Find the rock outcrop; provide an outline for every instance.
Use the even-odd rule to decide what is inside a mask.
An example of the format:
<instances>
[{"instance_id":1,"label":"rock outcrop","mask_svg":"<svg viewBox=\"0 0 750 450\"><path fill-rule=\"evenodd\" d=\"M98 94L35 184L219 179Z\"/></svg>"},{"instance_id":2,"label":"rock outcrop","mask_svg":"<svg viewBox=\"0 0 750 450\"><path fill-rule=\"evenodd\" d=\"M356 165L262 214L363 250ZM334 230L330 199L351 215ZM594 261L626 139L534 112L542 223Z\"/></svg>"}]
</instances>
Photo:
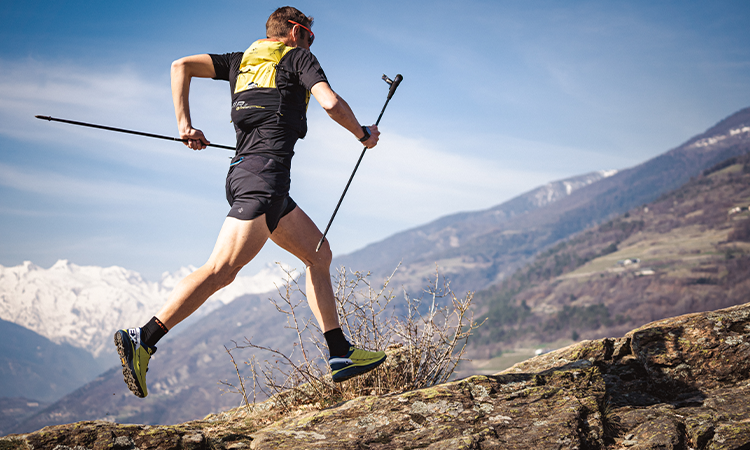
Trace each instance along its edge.
<instances>
[{"instance_id":1,"label":"rock outcrop","mask_svg":"<svg viewBox=\"0 0 750 450\"><path fill-rule=\"evenodd\" d=\"M45 428L33 433L0 438L0 449L239 449L243 448L262 449L592 449L750 449L750 303L718 311L681 316L648 324L620 338L585 341L526 361L496 375L472 377L421 390L383 396L366 396L324 409L304 407L292 412L279 410L273 399L252 409L239 408L177 426L120 425L108 422L84 422Z\"/></svg>"}]
</instances>

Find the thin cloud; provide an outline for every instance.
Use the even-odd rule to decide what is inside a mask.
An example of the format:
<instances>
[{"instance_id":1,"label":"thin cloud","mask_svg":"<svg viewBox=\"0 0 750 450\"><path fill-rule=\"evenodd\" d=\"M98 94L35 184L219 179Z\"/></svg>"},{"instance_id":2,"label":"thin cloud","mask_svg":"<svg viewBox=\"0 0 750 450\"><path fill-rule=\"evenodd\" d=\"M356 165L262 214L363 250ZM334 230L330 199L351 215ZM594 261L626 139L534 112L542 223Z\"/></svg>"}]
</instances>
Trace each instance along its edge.
<instances>
[{"instance_id":1,"label":"thin cloud","mask_svg":"<svg viewBox=\"0 0 750 450\"><path fill-rule=\"evenodd\" d=\"M32 117L39 114L172 136L177 135L172 104L168 74L156 76L128 67L83 67L70 62L44 63L31 59L21 60L0 60L0 134L20 141L53 144L61 142L80 141L82 150L86 148L85 143L95 141L113 144L131 143L135 150L148 146L148 151L185 155L191 152L175 152L182 149L178 144L150 146L143 138L125 137L121 134L66 125L47 126ZM234 138L231 126L227 126L228 108L223 100L226 94L217 83L206 83L196 80L193 84L191 95L194 120L205 128L211 140L231 142Z\"/></svg>"},{"instance_id":2,"label":"thin cloud","mask_svg":"<svg viewBox=\"0 0 750 450\"><path fill-rule=\"evenodd\" d=\"M131 204L141 204L158 199L159 203L168 202L196 204L213 204L213 203L179 192L163 190L136 184L130 184L113 181L85 179L48 171L17 167L0 162L0 185L29 194L34 194L49 197L63 198L67 201L81 202Z\"/></svg>"},{"instance_id":3,"label":"thin cloud","mask_svg":"<svg viewBox=\"0 0 750 450\"><path fill-rule=\"evenodd\" d=\"M412 226L451 212L491 207L527 190L559 177L560 174L542 170L520 170L502 166L500 161L482 158L454 149L450 152L442 149L442 145L425 139L414 139L384 130L379 145L367 152L351 186L347 208L359 215L369 218L399 215L401 222ZM332 208L340 195L361 151L355 140L331 121L322 117L311 124L311 135L299 149L293 172L293 186L301 184L316 188L311 192L302 188L300 195L324 204L321 195ZM527 150L532 147L541 148L545 144L507 140L508 145Z\"/></svg>"}]
</instances>

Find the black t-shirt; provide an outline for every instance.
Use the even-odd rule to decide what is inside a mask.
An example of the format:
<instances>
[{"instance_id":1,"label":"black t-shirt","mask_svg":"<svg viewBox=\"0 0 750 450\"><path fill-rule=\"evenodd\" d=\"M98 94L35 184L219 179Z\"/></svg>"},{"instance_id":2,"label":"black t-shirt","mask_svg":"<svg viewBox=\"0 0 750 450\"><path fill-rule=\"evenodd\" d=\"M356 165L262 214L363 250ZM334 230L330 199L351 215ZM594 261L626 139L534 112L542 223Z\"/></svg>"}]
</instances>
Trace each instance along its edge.
<instances>
[{"instance_id":1,"label":"black t-shirt","mask_svg":"<svg viewBox=\"0 0 750 450\"><path fill-rule=\"evenodd\" d=\"M289 166L296 138L304 138L307 130L306 113L311 88L319 82L328 81L316 57L310 51L300 48L293 48L284 55L276 66L275 88L259 88L242 90L236 93L237 81L244 53L236 52L219 55L211 54L216 75L213 79L229 81L232 95L232 106L231 115L237 136L237 156L249 154L267 154ZM264 136L257 136L259 128Z\"/></svg>"}]
</instances>

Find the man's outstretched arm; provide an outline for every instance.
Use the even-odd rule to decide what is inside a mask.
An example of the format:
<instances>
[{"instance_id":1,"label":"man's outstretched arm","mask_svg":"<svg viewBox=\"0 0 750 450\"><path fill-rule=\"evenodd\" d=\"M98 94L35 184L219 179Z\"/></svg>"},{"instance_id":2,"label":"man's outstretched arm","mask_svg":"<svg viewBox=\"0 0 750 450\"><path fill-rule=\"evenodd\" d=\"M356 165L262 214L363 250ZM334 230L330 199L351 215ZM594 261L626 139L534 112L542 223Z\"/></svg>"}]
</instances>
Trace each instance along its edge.
<instances>
[{"instance_id":1,"label":"man's outstretched arm","mask_svg":"<svg viewBox=\"0 0 750 450\"><path fill-rule=\"evenodd\" d=\"M333 91L327 82L319 82L312 87L311 91L316 99L332 119L352 133L358 139L365 136L360 124L346 101ZM372 148L376 146L379 139L379 131L375 125L369 126L371 135L369 139L362 143L368 148Z\"/></svg>"},{"instance_id":2,"label":"man's outstretched arm","mask_svg":"<svg viewBox=\"0 0 750 450\"><path fill-rule=\"evenodd\" d=\"M182 58L173 62L171 66L171 88L180 138L189 140L184 144L194 150L203 150L209 142L200 130L193 128L190 115L189 102L189 96L190 82L193 77L212 78L216 76L212 58L207 54L202 54Z\"/></svg>"}]
</instances>

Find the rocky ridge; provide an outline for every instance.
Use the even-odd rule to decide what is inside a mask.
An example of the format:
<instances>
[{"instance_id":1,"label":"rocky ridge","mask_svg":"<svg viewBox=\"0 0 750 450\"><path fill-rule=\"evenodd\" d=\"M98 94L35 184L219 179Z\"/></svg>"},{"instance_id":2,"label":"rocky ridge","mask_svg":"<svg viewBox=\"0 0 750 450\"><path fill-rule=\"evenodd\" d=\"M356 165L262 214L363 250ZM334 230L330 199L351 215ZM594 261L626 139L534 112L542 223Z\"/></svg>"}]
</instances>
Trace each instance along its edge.
<instances>
[{"instance_id":1,"label":"rocky ridge","mask_svg":"<svg viewBox=\"0 0 750 450\"><path fill-rule=\"evenodd\" d=\"M273 398L250 409L239 408L176 426L122 425L101 421L47 427L37 432L0 438L0 449L102 449L107 448L122 449L304 449L528 449L545 448L568 449L750 449L750 303L716 311L691 314L654 322L627 333L624 337L586 341L530 359L496 375L474 376L425 389L379 396L365 396L324 409L309 406L285 412Z\"/></svg>"}]
</instances>

